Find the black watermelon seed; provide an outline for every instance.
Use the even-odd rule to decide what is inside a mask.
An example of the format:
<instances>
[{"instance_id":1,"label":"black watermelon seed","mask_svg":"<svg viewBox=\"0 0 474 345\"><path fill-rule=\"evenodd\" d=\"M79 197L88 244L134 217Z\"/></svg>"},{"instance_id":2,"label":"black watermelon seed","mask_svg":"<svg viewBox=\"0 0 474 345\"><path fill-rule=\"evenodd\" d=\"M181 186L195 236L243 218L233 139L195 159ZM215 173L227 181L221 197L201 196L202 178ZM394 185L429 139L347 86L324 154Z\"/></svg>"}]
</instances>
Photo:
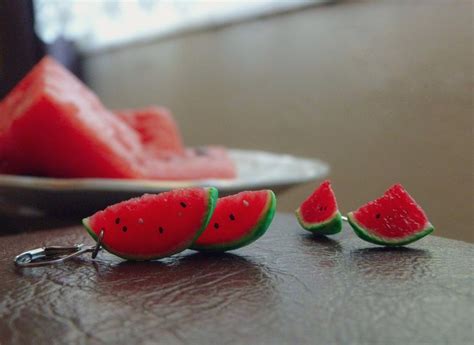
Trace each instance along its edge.
<instances>
[{"instance_id":1,"label":"black watermelon seed","mask_svg":"<svg viewBox=\"0 0 474 345\"><path fill-rule=\"evenodd\" d=\"M115 221L116 224L119 224L120 222L120 218L116 218Z\"/></svg>"},{"instance_id":2,"label":"black watermelon seed","mask_svg":"<svg viewBox=\"0 0 474 345\"><path fill-rule=\"evenodd\" d=\"M230 220L234 221L235 220L235 216L232 214L229 215Z\"/></svg>"},{"instance_id":3,"label":"black watermelon seed","mask_svg":"<svg viewBox=\"0 0 474 345\"><path fill-rule=\"evenodd\" d=\"M186 208L187 205L185 204L187 203L181 202L180 201L180 205L184 208Z\"/></svg>"},{"instance_id":4,"label":"black watermelon seed","mask_svg":"<svg viewBox=\"0 0 474 345\"><path fill-rule=\"evenodd\" d=\"M379 219L381 217L380 213L377 213L375 217L377 218L375 219Z\"/></svg>"},{"instance_id":5,"label":"black watermelon seed","mask_svg":"<svg viewBox=\"0 0 474 345\"><path fill-rule=\"evenodd\" d=\"M160 226L159 229L159 233L162 234L164 232L164 228Z\"/></svg>"},{"instance_id":6,"label":"black watermelon seed","mask_svg":"<svg viewBox=\"0 0 474 345\"><path fill-rule=\"evenodd\" d=\"M217 229L219 228L219 224L218 223L214 223L214 228Z\"/></svg>"},{"instance_id":7,"label":"black watermelon seed","mask_svg":"<svg viewBox=\"0 0 474 345\"><path fill-rule=\"evenodd\" d=\"M122 229L123 232L127 232L127 227L125 226L123 226Z\"/></svg>"}]
</instances>

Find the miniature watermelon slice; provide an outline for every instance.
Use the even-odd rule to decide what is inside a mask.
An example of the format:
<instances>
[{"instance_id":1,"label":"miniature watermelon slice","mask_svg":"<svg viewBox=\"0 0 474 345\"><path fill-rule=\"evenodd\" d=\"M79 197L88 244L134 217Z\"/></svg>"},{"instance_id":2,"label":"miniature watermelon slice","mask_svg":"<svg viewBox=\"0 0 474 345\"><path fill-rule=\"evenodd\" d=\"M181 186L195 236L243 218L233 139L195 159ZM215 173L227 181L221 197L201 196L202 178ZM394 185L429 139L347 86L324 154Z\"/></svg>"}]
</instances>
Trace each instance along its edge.
<instances>
[{"instance_id":1,"label":"miniature watermelon slice","mask_svg":"<svg viewBox=\"0 0 474 345\"><path fill-rule=\"evenodd\" d=\"M301 226L305 229L314 233L327 235L339 233L342 228L342 221L340 212L339 212L335 195L331 187L330 181L327 180L322 183L301 205L295 212L297 218Z\"/></svg>"},{"instance_id":2,"label":"miniature watermelon slice","mask_svg":"<svg viewBox=\"0 0 474 345\"><path fill-rule=\"evenodd\" d=\"M422 209L400 184L396 184L387 190L382 197L368 203L357 210L348 214L348 220L357 235L361 238L372 243L388 246L399 246L411 243L433 232L434 228L428 219L425 213Z\"/></svg>"},{"instance_id":3,"label":"miniature watermelon slice","mask_svg":"<svg viewBox=\"0 0 474 345\"><path fill-rule=\"evenodd\" d=\"M199 251L216 252L226 251L236 249L247 245L253 242L265 233L272 221L275 213L276 205L276 199L274 193L270 190L261 190L259 191L247 191L221 198L217 202L216 208L207 228L192 246L191 248Z\"/></svg>"},{"instance_id":4,"label":"miniature watermelon slice","mask_svg":"<svg viewBox=\"0 0 474 345\"><path fill-rule=\"evenodd\" d=\"M108 251L123 258L133 260L150 260L165 257L182 251L190 246L207 226L216 204L218 190L214 188L190 188L175 190L158 194L146 194L141 197L128 200L108 207L83 220L84 225L91 236L97 241L100 231L104 231L102 246Z\"/></svg>"}]
</instances>

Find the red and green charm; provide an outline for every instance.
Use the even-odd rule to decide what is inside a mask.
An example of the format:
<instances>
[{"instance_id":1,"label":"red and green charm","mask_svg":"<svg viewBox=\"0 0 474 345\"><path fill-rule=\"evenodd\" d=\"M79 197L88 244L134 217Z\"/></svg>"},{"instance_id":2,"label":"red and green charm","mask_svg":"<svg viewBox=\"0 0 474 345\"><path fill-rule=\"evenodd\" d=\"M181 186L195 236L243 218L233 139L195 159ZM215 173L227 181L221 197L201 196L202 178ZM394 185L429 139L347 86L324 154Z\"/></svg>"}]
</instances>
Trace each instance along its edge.
<instances>
[{"instance_id":1,"label":"red and green charm","mask_svg":"<svg viewBox=\"0 0 474 345\"><path fill-rule=\"evenodd\" d=\"M387 246L402 246L416 241L426 236L434 231L434 227L429 221L424 211L400 184L396 184L387 190L383 196L364 205L355 211L348 213L348 220L357 235L362 239L372 243Z\"/></svg>"},{"instance_id":2,"label":"red and green charm","mask_svg":"<svg viewBox=\"0 0 474 345\"><path fill-rule=\"evenodd\" d=\"M342 221L340 212L339 212L335 195L332 189L330 181L327 180L322 183L300 206L295 212L298 221L303 228L315 234L332 235L340 232L342 228Z\"/></svg>"},{"instance_id":3,"label":"red and green charm","mask_svg":"<svg viewBox=\"0 0 474 345\"><path fill-rule=\"evenodd\" d=\"M247 191L221 198L217 202L216 207L208 226L192 246L191 249L207 252L221 252L236 249L247 245L255 241L265 233L272 221L275 213L276 205L276 199L274 193L270 190L262 190L258 191Z\"/></svg>"},{"instance_id":4,"label":"red and green charm","mask_svg":"<svg viewBox=\"0 0 474 345\"><path fill-rule=\"evenodd\" d=\"M179 189L159 194L146 194L141 197L128 200L108 207L83 220L83 224L91 236L97 241L100 234L103 230L101 245L108 251L120 257L131 260L151 260L169 256L187 249L199 236L207 226L215 208L218 192L216 188L199 188Z\"/></svg>"}]
</instances>

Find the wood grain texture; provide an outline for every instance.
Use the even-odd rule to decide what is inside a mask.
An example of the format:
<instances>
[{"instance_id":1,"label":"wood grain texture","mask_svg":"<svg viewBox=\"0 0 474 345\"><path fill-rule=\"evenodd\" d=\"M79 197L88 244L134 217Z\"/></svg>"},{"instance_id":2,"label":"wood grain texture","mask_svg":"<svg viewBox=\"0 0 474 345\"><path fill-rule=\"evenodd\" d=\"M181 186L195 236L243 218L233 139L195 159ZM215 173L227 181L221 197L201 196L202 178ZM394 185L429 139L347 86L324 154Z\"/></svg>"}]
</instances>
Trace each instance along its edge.
<instances>
[{"instance_id":1,"label":"wood grain texture","mask_svg":"<svg viewBox=\"0 0 474 345\"><path fill-rule=\"evenodd\" d=\"M161 261L132 263L103 252L93 262L88 255L61 265L30 269L16 269L11 259L20 252L46 244L92 243L84 229L77 227L28 232L0 237L0 344L26 344L196 344L466 344L473 338L472 311L474 307L473 274L474 245L430 236L406 248L392 249L373 246L358 239L346 224L342 233L331 238L312 236L301 229L292 215L278 214L266 235L250 246L224 255L204 255L189 251Z\"/></svg>"}]
</instances>

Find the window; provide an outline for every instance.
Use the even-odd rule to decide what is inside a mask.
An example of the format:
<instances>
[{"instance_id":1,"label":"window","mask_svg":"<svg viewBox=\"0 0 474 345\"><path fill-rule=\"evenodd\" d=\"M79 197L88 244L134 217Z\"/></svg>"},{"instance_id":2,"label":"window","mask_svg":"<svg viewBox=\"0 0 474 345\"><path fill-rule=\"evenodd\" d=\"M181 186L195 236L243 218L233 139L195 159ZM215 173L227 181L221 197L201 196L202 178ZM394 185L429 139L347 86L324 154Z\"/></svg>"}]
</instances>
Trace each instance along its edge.
<instances>
[{"instance_id":1,"label":"window","mask_svg":"<svg viewBox=\"0 0 474 345\"><path fill-rule=\"evenodd\" d=\"M86 52L118 45L137 40L168 35L183 31L223 25L249 18L288 10L317 3L328 2L321 0L144 0L108 0L104 1L70 0L34 0L36 15L36 31L45 42L50 43L60 36L75 41L78 45L79 49Z\"/></svg>"}]
</instances>

